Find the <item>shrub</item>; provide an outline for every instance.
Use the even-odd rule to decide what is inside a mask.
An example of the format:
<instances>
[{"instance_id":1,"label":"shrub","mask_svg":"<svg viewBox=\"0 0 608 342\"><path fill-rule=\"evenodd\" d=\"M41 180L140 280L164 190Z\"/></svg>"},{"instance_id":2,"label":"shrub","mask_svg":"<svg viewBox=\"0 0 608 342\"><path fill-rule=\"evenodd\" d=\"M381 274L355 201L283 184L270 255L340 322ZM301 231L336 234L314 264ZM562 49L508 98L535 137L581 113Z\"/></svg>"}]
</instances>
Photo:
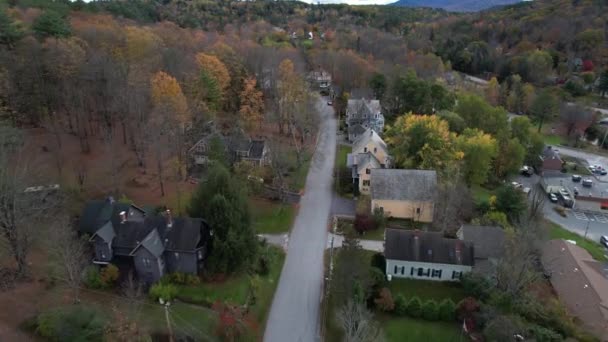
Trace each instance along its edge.
<instances>
[{"instance_id":1,"label":"shrub","mask_svg":"<svg viewBox=\"0 0 608 342\"><path fill-rule=\"evenodd\" d=\"M110 264L101 270L100 275L100 280L103 287L106 288L112 287L118 279L119 277L119 268L112 264Z\"/></svg>"},{"instance_id":2,"label":"shrub","mask_svg":"<svg viewBox=\"0 0 608 342\"><path fill-rule=\"evenodd\" d=\"M52 341L102 341L103 337L103 331L105 323L103 317L94 309L80 305L72 306L53 309L42 313L36 318L36 333L45 338Z\"/></svg>"},{"instance_id":3,"label":"shrub","mask_svg":"<svg viewBox=\"0 0 608 342\"><path fill-rule=\"evenodd\" d=\"M354 227L356 231L360 234L362 234L365 232L370 231L375 229L374 221L372 219L369 215L363 214L357 214L355 218L355 222Z\"/></svg>"},{"instance_id":4,"label":"shrub","mask_svg":"<svg viewBox=\"0 0 608 342\"><path fill-rule=\"evenodd\" d=\"M537 325L531 325L529 329L530 335L534 336L535 340L541 342L554 342L563 341L563 336L551 329Z\"/></svg>"},{"instance_id":5,"label":"shrub","mask_svg":"<svg viewBox=\"0 0 608 342\"><path fill-rule=\"evenodd\" d=\"M150 298L156 301L161 298L165 301L169 301L175 298L178 292L177 288L172 284L167 284L157 283L150 288L149 293Z\"/></svg>"},{"instance_id":6,"label":"shrub","mask_svg":"<svg viewBox=\"0 0 608 342\"><path fill-rule=\"evenodd\" d=\"M476 273L471 272L466 274L462 277L460 282L464 291L465 295L483 300L488 298L492 290L492 284L484 277Z\"/></svg>"},{"instance_id":7,"label":"shrub","mask_svg":"<svg viewBox=\"0 0 608 342\"><path fill-rule=\"evenodd\" d=\"M407 301L403 295L404 294L397 294L397 295L394 300L394 313L398 315L399 316L405 316L407 313Z\"/></svg>"},{"instance_id":8,"label":"shrub","mask_svg":"<svg viewBox=\"0 0 608 342\"><path fill-rule=\"evenodd\" d=\"M431 321L435 321L439 319L439 315L438 306L435 300L428 300L423 304L422 309L422 317L427 320Z\"/></svg>"},{"instance_id":9,"label":"shrub","mask_svg":"<svg viewBox=\"0 0 608 342\"><path fill-rule=\"evenodd\" d=\"M374 299L374 303L375 303L377 308L385 312L391 312L394 310L395 306L390 289L389 289L385 287L381 289L380 293L378 298Z\"/></svg>"},{"instance_id":10,"label":"shrub","mask_svg":"<svg viewBox=\"0 0 608 342\"><path fill-rule=\"evenodd\" d=\"M416 296L414 296L408 301L407 308L407 313L410 317L417 318L421 317L422 313L422 304L420 299Z\"/></svg>"},{"instance_id":11,"label":"shrub","mask_svg":"<svg viewBox=\"0 0 608 342\"><path fill-rule=\"evenodd\" d=\"M384 216L384 211L380 208L374 208L373 213L373 220L375 229L383 229L386 227L387 219L385 215Z\"/></svg>"},{"instance_id":12,"label":"shrub","mask_svg":"<svg viewBox=\"0 0 608 342\"><path fill-rule=\"evenodd\" d=\"M442 301L439 305L438 311L439 317L442 321L448 321L446 322L454 321L455 319L455 312L456 308L455 304L451 299L447 298Z\"/></svg>"},{"instance_id":13,"label":"shrub","mask_svg":"<svg viewBox=\"0 0 608 342\"><path fill-rule=\"evenodd\" d=\"M200 284L200 278L197 276L192 274L177 272L175 272L168 275L163 276L160 281L160 283L165 284L171 284L182 285L195 286Z\"/></svg>"},{"instance_id":14,"label":"shrub","mask_svg":"<svg viewBox=\"0 0 608 342\"><path fill-rule=\"evenodd\" d=\"M86 287L93 289L99 289L103 288L103 283L102 283L98 267L93 265L91 265L85 270L84 283Z\"/></svg>"},{"instance_id":15,"label":"shrub","mask_svg":"<svg viewBox=\"0 0 608 342\"><path fill-rule=\"evenodd\" d=\"M466 297L458 303L456 313L457 313L457 317L461 320L465 319L472 318L475 313L479 311L480 306L476 299L472 297Z\"/></svg>"},{"instance_id":16,"label":"shrub","mask_svg":"<svg viewBox=\"0 0 608 342\"><path fill-rule=\"evenodd\" d=\"M383 273L383 275L386 271L386 259L383 254L384 253L375 253L372 257L371 262L371 266L380 269Z\"/></svg>"},{"instance_id":17,"label":"shrub","mask_svg":"<svg viewBox=\"0 0 608 342\"><path fill-rule=\"evenodd\" d=\"M371 287L374 292L374 293L378 293L380 289L386 287L387 283L386 277L385 276L383 272L379 269L375 267L371 267L370 269Z\"/></svg>"}]
</instances>

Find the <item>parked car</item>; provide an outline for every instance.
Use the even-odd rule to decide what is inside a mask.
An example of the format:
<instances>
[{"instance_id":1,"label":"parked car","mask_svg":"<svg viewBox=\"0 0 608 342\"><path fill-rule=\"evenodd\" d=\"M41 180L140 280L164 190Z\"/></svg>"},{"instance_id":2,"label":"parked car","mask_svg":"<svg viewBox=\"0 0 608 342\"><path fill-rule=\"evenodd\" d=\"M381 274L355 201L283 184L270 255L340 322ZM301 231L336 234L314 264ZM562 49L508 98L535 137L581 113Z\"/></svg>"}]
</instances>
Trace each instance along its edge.
<instances>
[{"instance_id":1,"label":"parked car","mask_svg":"<svg viewBox=\"0 0 608 342\"><path fill-rule=\"evenodd\" d=\"M572 181L575 182L580 182L582 179L583 178L579 175L574 174L573 176L572 174Z\"/></svg>"},{"instance_id":2,"label":"parked car","mask_svg":"<svg viewBox=\"0 0 608 342\"><path fill-rule=\"evenodd\" d=\"M332 102L331 100L326 103L330 106L334 105L333 104L333 100Z\"/></svg>"},{"instance_id":3,"label":"parked car","mask_svg":"<svg viewBox=\"0 0 608 342\"><path fill-rule=\"evenodd\" d=\"M529 177L533 175L534 173L534 169L531 167L525 165L520 169L520 173L525 176Z\"/></svg>"},{"instance_id":4,"label":"parked car","mask_svg":"<svg viewBox=\"0 0 608 342\"><path fill-rule=\"evenodd\" d=\"M511 184L515 189L519 189L523 187L523 184L516 182L511 182Z\"/></svg>"},{"instance_id":5,"label":"parked car","mask_svg":"<svg viewBox=\"0 0 608 342\"><path fill-rule=\"evenodd\" d=\"M577 196L579 193L579 191L577 187L574 187L573 190L575 196Z\"/></svg>"},{"instance_id":6,"label":"parked car","mask_svg":"<svg viewBox=\"0 0 608 342\"><path fill-rule=\"evenodd\" d=\"M550 193L549 196L550 200L552 203L556 203L558 202L558 198L557 197L554 193Z\"/></svg>"},{"instance_id":7,"label":"parked car","mask_svg":"<svg viewBox=\"0 0 608 342\"><path fill-rule=\"evenodd\" d=\"M593 181L591 179L587 178L582 181L582 185L585 187L592 187L593 183Z\"/></svg>"},{"instance_id":8,"label":"parked car","mask_svg":"<svg viewBox=\"0 0 608 342\"><path fill-rule=\"evenodd\" d=\"M608 236L604 235L605 236L601 236L600 241L600 245L601 243L604 247L608 248Z\"/></svg>"}]
</instances>

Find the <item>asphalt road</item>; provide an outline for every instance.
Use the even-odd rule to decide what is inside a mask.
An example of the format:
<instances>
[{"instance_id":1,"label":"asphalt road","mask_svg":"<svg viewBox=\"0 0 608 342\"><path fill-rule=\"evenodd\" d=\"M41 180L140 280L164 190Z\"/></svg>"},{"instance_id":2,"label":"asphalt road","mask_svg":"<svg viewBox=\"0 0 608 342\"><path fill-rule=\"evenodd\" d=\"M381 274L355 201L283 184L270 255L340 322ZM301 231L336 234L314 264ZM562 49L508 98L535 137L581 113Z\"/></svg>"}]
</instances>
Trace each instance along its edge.
<instances>
[{"instance_id":1,"label":"asphalt road","mask_svg":"<svg viewBox=\"0 0 608 342\"><path fill-rule=\"evenodd\" d=\"M333 113L333 107L328 106L325 100L320 99L317 105L321 116L321 120L318 144L308 175L304 194L300 202L300 209L289 238L289 248L267 322L264 338L265 342L303 342L320 341L319 318L321 295L323 280L323 258L326 245L330 210L332 203L332 173L335 156L337 122Z\"/></svg>"}]
</instances>

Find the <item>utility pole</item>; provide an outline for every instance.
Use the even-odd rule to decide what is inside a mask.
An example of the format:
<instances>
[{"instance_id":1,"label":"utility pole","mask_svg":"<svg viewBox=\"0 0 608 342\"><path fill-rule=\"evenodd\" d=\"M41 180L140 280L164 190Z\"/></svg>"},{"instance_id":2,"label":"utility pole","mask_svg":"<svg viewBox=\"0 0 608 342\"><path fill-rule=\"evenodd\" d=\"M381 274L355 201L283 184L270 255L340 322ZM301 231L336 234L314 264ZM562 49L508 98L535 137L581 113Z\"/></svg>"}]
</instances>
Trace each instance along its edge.
<instances>
[{"instance_id":1,"label":"utility pole","mask_svg":"<svg viewBox=\"0 0 608 342\"><path fill-rule=\"evenodd\" d=\"M585 240L587 238L588 228L589 230L590 221L588 221L587 224L585 231L584 238L585 236Z\"/></svg>"}]
</instances>

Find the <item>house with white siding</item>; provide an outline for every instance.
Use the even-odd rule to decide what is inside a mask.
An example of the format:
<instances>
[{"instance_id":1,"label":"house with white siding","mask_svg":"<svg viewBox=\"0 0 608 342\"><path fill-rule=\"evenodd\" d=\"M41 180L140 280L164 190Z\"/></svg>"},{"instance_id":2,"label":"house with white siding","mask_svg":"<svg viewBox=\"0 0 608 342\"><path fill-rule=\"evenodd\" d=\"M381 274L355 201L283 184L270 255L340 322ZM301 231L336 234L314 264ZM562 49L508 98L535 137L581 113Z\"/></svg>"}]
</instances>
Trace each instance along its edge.
<instances>
[{"instance_id":1,"label":"house with white siding","mask_svg":"<svg viewBox=\"0 0 608 342\"><path fill-rule=\"evenodd\" d=\"M406 278L439 281L459 281L462 275L471 272L474 265L474 248L472 243L456 239L445 238L441 233L433 232L412 231L400 229L385 229L385 244L386 274L396 278Z\"/></svg>"}]
</instances>

